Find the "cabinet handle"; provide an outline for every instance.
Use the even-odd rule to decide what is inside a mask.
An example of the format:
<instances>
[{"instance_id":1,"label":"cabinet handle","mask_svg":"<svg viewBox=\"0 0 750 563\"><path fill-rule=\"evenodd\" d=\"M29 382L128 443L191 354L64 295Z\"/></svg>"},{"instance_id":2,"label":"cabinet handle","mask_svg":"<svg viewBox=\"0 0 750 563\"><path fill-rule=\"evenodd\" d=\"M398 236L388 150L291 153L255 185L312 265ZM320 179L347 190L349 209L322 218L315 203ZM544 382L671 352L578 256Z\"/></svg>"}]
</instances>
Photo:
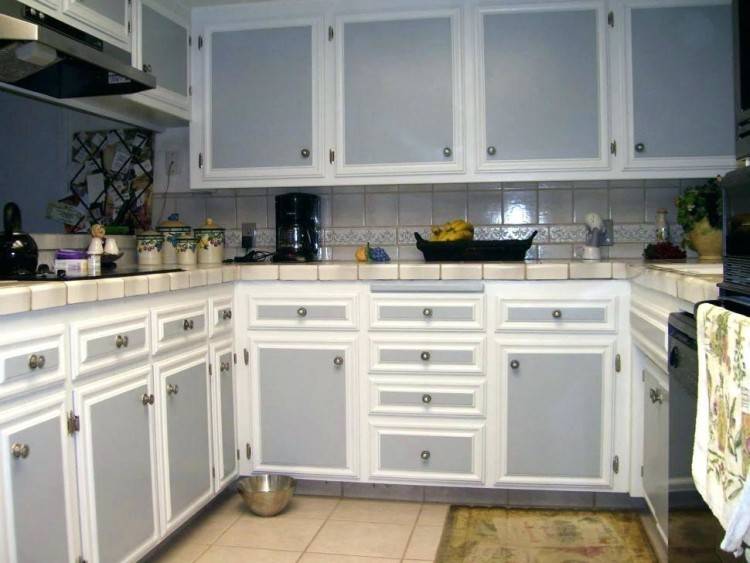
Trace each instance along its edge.
<instances>
[{"instance_id":1,"label":"cabinet handle","mask_svg":"<svg viewBox=\"0 0 750 563\"><path fill-rule=\"evenodd\" d=\"M310 150L306 148L303 148L300 153L302 157L306 159L310 157Z\"/></svg>"},{"instance_id":2,"label":"cabinet handle","mask_svg":"<svg viewBox=\"0 0 750 563\"><path fill-rule=\"evenodd\" d=\"M663 393L659 390L652 388L649 391L650 399L653 404L662 404L664 401Z\"/></svg>"},{"instance_id":3,"label":"cabinet handle","mask_svg":"<svg viewBox=\"0 0 750 563\"><path fill-rule=\"evenodd\" d=\"M422 312L423 316L426 317L432 317L433 313L433 310L430 308L424 308Z\"/></svg>"},{"instance_id":4,"label":"cabinet handle","mask_svg":"<svg viewBox=\"0 0 750 563\"><path fill-rule=\"evenodd\" d=\"M635 146L635 151L639 153L643 153L645 150L645 144L643 143L637 143Z\"/></svg>"},{"instance_id":5,"label":"cabinet handle","mask_svg":"<svg viewBox=\"0 0 750 563\"><path fill-rule=\"evenodd\" d=\"M432 396L429 394L423 394L422 397L422 403L426 404L430 404L432 400Z\"/></svg>"},{"instance_id":6,"label":"cabinet handle","mask_svg":"<svg viewBox=\"0 0 750 563\"><path fill-rule=\"evenodd\" d=\"M121 335L117 335L115 342L115 344L118 349L120 348L127 347L128 345L128 337L126 336Z\"/></svg>"},{"instance_id":7,"label":"cabinet handle","mask_svg":"<svg viewBox=\"0 0 750 563\"><path fill-rule=\"evenodd\" d=\"M38 358L36 354L32 354L29 358L28 363L28 367L32 370L37 369L38 365Z\"/></svg>"},{"instance_id":8,"label":"cabinet handle","mask_svg":"<svg viewBox=\"0 0 750 563\"><path fill-rule=\"evenodd\" d=\"M30 450L29 446L26 444L16 443L11 444L11 452L14 458L18 459L21 458L25 459L29 456Z\"/></svg>"},{"instance_id":9,"label":"cabinet handle","mask_svg":"<svg viewBox=\"0 0 750 563\"><path fill-rule=\"evenodd\" d=\"M339 366L343 365L344 361L343 357L339 356L338 356L334 358L333 362L335 366Z\"/></svg>"},{"instance_id":10,"label":"cabinet handle","mask_svg":"<svg viewBox=\"0 0 750 563\"><path fill-rule=\"evenodd\" d=\"M495 146L488 146L487 149L487 154L491 156L493 156L495 155L497 151Z\"/></svg>"},{"instance_id":11,"label":"cabinet handle","mask_svg":"<svg viewBox=\"0 0 750 563\"><path fill-rule=\"evenodd\" d=\"M558 309L552 311L552 317L556 319L560 319L562 316L562 311Z\"/></svg>"},{"instance_id":12,"label":"cabinet handle","mask_svg":"<svg viewBox=\"0 0 750 563\"><path fill-rule=\"evenodd\" d=\"M228 372L230 370L230 366L231 366L230 362L222 362L220 365L220 371L224 372Z\"/></svg>"},{"instance_id":13,"label":"cabinet handle","mask_svg":"<svg viewBox=\"0 0 750 563\"><path fill-rule=\"evenodd\" d=\"M519 361L514 359L510 361L510 367L513 369L517 369L520 367L520 363Z\"/></svg>"},{"instance_id":14,"label":"cabinet handle","mask_svg":"<svg viewBox=\"0 0 750 563\"><path fill-rule=\"evenodd\" d=\"M425 461L430 459L431 454L429 450L423 450L420 455L420 458Z\"/></svg>"},{"instance_id":15,"label":"cabinet handle","mask_svg":"<svg viewBox=\"0 0 750 563\"><path fill-rule=\"evenodd\" d=\"M442 152L444 157L446 157L447 158L452 156L452 149L449 147L445 147Z\"/></svg>"},{"instance_id":16,"label":"cabinet handle","mask_svg":"<svg viewBox=\"0 0 750 563\"><path fill-rule=\"evenodd\" d=\"M307 310L305 307L301 307L297 309L297 315L300 317L306 317L307 315Z\"/></svg>"},{"instance_id":17,"label":"cabinet handle","mask_svg":"<svg viewBox=\"0 0 750 563\"><path fill-rule=\"evenodd\" d=\"M44 366L46 362L45 356L40 354L38 357L37 362L37 367L41 370Z\"/></svg>"},{"instance_id":18,"label":"cabinet handle","mask_svg":"<svg viewBox=\"0 0 750 563\"><path fill-rule=\"evenodd\" d=\"M431 357L431 355L429 351L422 351L420 355L421 360L425 361L429 361Z\"/></svg>"},{"instance_id":19,"label":"cabinet handle","mask_svg":"<svg viewBox=\"0 0 750 563\"><path fill-rule=\"evenodd\" d=\"M145 72L150 73L152 72L152 66L149 64L145 64L145 62L142 66L142 70Z\"/></svg>"},{"instance_id":20,"label":"cabinet handle","mask_svg":"<svg viewBox=\"0 0 750 563\"><path fill-rule=\"evenodd\" d=\"M232 314L231 309L226 309L222 311L222 320L231 320L232 316Z\"/></svg>"},{"instance_id":21,"label":"cabinet handle","mask_svg":"<svg viewBox=\"0 0 750 563\"><path fill-rule=\"evenodd\" d=\"M183 329L184 331L188 331L190 328L190 321L187 319L186 318L183 322Z\"/></svg>"},{"instance_id":22,"label":"cabinet handle","mask_svg":"<svg viewBox=\"0 0 750 563\"><path fill-rule=\"evenodd\" d=\"M155 401L154 395L153 394L143 393L141 397L141 401L144 406L153 405Z\"/></svg>"},{"instance_id":23,"label":"cabinet handle","mask_svg":"<svg viewBox=\"0 0 750 563\"><path fill-rule=\"evenodd\" d=\"M178 385L169 383L166 388L166 390L168 395L177 395L179 391L179 389Z\"/></svg>"}]
</instances>

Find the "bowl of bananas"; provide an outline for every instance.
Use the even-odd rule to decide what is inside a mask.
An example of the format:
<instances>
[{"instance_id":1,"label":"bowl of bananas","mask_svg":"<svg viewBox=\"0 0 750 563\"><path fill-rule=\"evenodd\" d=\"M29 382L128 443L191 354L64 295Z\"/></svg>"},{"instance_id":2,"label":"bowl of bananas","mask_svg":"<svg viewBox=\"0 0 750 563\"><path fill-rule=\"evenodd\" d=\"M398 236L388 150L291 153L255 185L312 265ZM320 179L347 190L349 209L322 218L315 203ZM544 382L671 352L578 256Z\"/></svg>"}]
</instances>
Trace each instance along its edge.
<instances>
[{"instance_id":1,"label":"bowl of bananas","mask_svg":"<svg viewBox=\"0 0 750 563\"><path fill-rule=\"evenodd\" d=\"M474 226L466 221L458 219L431 228L430 240L425 240L420 234L415 232L416 246L422 253L426 262L443 261L520 261L525 259L526 253L530 248L537 231L533 231L526 239L486 240L474 240Z\"/></svg>"}]
</instances>

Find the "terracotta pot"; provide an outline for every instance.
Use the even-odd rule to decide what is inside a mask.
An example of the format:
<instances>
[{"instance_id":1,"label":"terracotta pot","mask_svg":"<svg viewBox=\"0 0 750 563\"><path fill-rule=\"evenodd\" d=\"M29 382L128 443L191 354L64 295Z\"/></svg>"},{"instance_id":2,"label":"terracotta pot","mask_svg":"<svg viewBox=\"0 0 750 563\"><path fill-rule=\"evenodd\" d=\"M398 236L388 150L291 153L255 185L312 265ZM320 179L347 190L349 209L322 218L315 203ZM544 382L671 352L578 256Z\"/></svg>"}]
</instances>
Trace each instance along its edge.
<instances>
[{"instance_id":1,"label":"terracotta pot","mask_svg":"<svg viewBox=\"0 0 750 563\"><path fill-rule=\"evenodd\" d=\"M723 241L722 230L711 227L706 217L705 218L694 225L693 229L688 233L689 241L698 254L700 259L711 260L717 260L722 258L722 243Z\"/></svg>"}]
</instances>

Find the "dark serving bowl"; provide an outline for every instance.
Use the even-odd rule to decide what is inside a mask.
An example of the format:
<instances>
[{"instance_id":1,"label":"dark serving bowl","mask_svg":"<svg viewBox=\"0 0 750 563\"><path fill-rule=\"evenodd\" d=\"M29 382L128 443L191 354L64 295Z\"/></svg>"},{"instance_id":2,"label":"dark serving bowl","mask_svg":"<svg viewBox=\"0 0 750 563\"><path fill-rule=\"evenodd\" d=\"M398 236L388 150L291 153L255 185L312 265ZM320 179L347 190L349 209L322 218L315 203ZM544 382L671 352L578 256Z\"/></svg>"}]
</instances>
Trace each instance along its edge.
<instances>
[{"instance_id":1,"label":"dark serving bowl","mask_svg":"<svg viewBox=\"0 0 750 563\"><path fill-rule=\"evenodd\" d=\"M416 243L417 247L423 254L425 261L429 262L440 261L521 261L525 259L526 253L531 246L537 231L533 231L530 236L525 239L496 240L436 242L428 241L415 232Z\"/></svg>"}]
</instances>

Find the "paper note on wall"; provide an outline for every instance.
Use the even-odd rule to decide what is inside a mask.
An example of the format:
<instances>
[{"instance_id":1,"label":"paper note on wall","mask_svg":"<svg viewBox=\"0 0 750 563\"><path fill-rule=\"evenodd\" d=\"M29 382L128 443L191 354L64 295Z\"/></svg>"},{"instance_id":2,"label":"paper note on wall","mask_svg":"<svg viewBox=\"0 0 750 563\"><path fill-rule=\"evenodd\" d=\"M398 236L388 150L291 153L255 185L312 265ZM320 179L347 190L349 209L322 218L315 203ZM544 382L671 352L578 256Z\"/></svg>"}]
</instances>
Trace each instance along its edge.
<instances>
[{"instance_id":1,"label":"paper note on wall","mask_svg":"<svg viewBox=\"0 0 750 563\"><path fill-rule=\"evenodd\" d=\"M105 190L104 176L101 174L94 174L87 176L86 180L88 195L88 200L90 204L98 200L98 199Z\"/></svg>"},{"instance_id":2,"label":"paper note on wall","mask_svg":"<svg viewBox=\"0 0 750 563\"><path fill-rule=\"evenodd\" d=\"M76 225L85 215L75 207L61 202L50 202L47 206L46 215L49 219L70 225Z\"/></svg>"}]
</instances>

